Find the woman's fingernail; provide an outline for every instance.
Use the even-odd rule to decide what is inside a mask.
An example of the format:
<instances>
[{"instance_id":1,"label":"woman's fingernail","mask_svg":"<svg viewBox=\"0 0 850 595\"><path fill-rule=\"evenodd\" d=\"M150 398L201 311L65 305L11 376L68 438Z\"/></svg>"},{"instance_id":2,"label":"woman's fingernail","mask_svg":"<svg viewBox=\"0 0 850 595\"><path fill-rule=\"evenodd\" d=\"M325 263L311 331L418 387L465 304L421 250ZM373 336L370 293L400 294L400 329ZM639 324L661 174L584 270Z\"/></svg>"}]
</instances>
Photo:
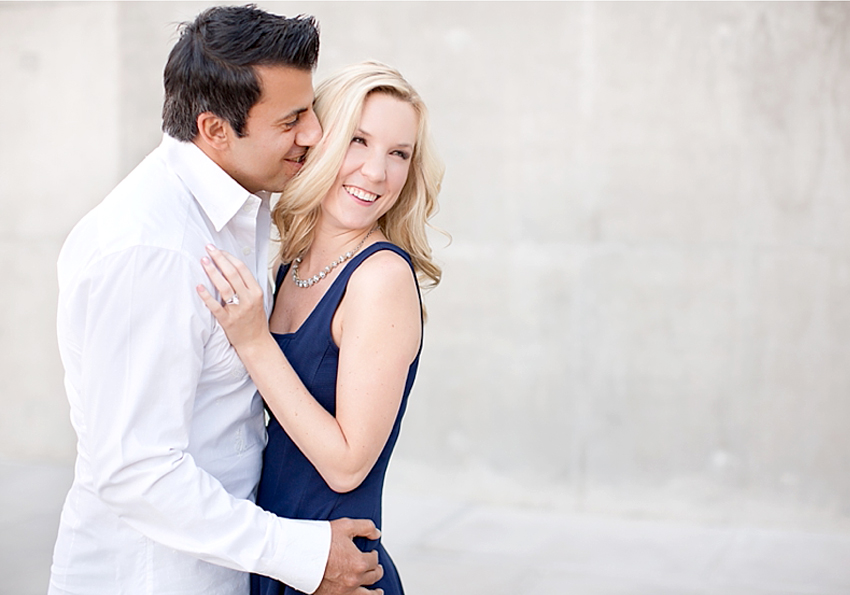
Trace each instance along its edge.
<instances>
[{"instance_id":1,"label":"woman's fingernail","mask_svg":"<svg viewBox=\"0 0 850 595\"><path fill-rule=\"evenodd\" d=\"M212 251L216 250L215 246L212 244L208 244L207 243L206 248L208 251Z\"/></svg>"},{"instance_id":2,"label":"woman's fingernail","mask_svg":"<svg viewBox=\"0 0 850 595\"><path fill-rule=\"evenodd\" d=\"M210 261L209 257L203 256L201 260L203 264L208 265L211 263L211 259Z\"/></svg>"}]
</instances>

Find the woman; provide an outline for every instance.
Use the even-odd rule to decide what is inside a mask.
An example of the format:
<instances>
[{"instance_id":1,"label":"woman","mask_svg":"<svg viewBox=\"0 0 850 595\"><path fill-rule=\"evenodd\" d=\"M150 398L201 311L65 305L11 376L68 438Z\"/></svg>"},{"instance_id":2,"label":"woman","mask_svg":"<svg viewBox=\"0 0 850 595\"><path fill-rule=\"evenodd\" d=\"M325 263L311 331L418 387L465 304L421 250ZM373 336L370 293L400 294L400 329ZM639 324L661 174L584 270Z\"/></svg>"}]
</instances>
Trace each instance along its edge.
<instances>
[{"instance_id":1,"label":"woman","mask_svg":"<svg viewBox=\"0 0 850 595\"><path fill-rule=\"evenodd\" d=\"M270 409L269 436L257 504L281 516L306 519L371 518L380 529L383 480L418 365L424 319L419 289L437 285L441 269L432 261L425 230L427 219L434 213L443 171L431 145L426 108L417 93L395 70L373 61L348 67L318 86L314 108L326 132L276 206L273 214L281 239L279 268L274 310L268 323L263 308L262 291L244 264L213 247L203 265L224 301L223 305L199 285L201 297L222 325ZM377 584L388 595L404 593L396 569L380 542L357 543L365 552L376 548L385 574ZM266 577L252 576L252 595L296 592Z\"/></svg>"}]
</instances>

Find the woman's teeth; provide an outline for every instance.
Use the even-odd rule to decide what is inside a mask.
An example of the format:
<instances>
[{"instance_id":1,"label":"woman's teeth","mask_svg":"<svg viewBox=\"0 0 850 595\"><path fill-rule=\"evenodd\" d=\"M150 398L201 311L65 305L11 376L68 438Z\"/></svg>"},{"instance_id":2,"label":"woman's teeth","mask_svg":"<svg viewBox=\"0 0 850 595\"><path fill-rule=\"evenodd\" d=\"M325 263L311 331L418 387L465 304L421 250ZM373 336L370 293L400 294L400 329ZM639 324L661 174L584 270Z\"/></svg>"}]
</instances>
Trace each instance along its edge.
<instances>
[{"instance_id":1,"label":"woman's teeth","mask_svg":"<svg viewBox=\"0 0 850 595\"><path fill-rule=\"evenodd\" d=\"M361 200L368 202L373 202L380 196L366 191L357 187L345 186L346 191L353 196Z\"/></svg>"}]
</instances>

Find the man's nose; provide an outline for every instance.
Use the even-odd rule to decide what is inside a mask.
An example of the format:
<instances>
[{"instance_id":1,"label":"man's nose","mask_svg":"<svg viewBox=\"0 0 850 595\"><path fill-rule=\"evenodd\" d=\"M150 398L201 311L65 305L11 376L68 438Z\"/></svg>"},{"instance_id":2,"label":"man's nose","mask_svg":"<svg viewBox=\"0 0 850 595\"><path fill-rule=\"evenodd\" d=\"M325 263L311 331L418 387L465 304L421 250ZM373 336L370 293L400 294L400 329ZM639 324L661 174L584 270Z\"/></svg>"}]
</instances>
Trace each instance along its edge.
<instances>
[{"instance_id":1,"label":"man's nose","mask_svg":"<svg viewBox=\"0 0 850 595\"><path fill-rule=\"evenodd\" d=\"M322 128L314 111L310 110L306 116L302 119L300 128L296 136L296 142L299 146L306 147L312 147L322 138Z\"/></svg>"}]
</instances>

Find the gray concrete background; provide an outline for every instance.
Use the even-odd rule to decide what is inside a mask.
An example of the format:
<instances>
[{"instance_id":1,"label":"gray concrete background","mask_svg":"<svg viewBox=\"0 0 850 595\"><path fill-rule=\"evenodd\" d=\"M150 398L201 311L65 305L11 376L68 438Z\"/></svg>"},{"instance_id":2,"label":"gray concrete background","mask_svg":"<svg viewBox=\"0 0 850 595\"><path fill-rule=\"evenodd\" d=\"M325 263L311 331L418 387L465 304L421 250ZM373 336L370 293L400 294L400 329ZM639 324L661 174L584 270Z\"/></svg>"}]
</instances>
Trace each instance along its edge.
<instances>
[{"instance_id":1,"label":"gray concrete background","mask_svg":"<svg viewBox=\"0 0 850 595\"><path fill-rule=\"evenodd\" d=\"M446 271L443 284L426 298L430 313L423 361L388 481L420 494L575 513L850 532L850 99L850 4L810 3L259 2L262 7L284 14L313 13L321 20L323 44L317 80L343 64L374 57L399 67L426 98L447 171L437 224L454 236L450 246L435 234L436 255ZM74 450L55 339L56 255L70 227L160 141L161 71L178 22L192 18L207 2L0 3L0 260L5 300L0 312L0 459L68 465Z\"/></svg>"}]
</instances>

